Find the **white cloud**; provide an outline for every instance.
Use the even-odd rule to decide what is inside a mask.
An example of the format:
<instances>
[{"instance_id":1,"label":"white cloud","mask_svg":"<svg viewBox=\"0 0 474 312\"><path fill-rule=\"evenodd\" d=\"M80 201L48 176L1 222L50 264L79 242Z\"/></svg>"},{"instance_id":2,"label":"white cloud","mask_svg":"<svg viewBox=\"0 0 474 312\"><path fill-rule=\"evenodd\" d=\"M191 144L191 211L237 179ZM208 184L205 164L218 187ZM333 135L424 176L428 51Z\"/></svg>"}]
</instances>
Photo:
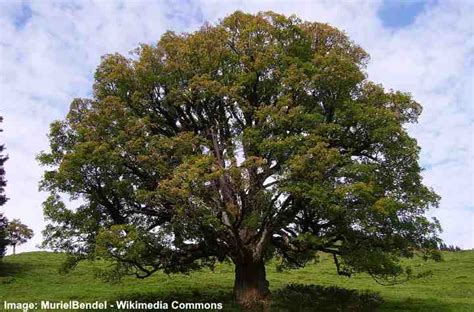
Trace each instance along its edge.
<instances>
[{"instance_id":1,"label":"white cloud","mask_svg":"<svg viewBox=\"0 0 474 312\"><path fill-rule=\"evenodd\" d=\"M138 2L129 2L121 3L113 1L81 2L80 6L65 5L61 2L29 2L32 10L32 17L23 25L15 26L14 14L21 6L20 2L3 3L0 18L0 50L1 56L0 93L2 97L0 112L4 117L2 142L5 142L10 159L6 163L8 185L6 191L7 195L10 199L2 209L9 218L19 218L26 224L31 225L37 235L29 243L19 247L18 251L33 250L41 241L40 233L44 226L41 204L46 195L38 192L38 182L43 174L34 157L42 150L47 149L48 144L46 135L51 121L64 117L71 101L75 97L84 97L90 94L92 77L101 55L117 52L126 54L133 49L141 42L155 42L166 29L182 28L182 22L173 21L172 8L163 3L148 3L146 8Z\"/></svg>"},{"instance_id":2,"label":"white cloud","mask_svg":"<svg viewBox=\"0 0 474 312\"><path fill-rule=\"evenodd\" d=\"M10 159L6 164L8 184L7 193L10 200L2 209L9 218L19 217L39 234L44 225L41 204L46 194L37 193L37 185L42 173L34 158L39 151L48 148L46 135L50 121L64 116L72 98L87 96L91 90L93 72L103 54L116 52L125 53L133 49L141 42L156 42L166 29L178 31L197 29L204 20L214 22L237 9L250 12L267 10L296 15L305 20L327 22L346 31L352 39L363 46L372 56L368 71L370 79L383 83L385 87L412 92L416 99L425 106L420 123L410 128L411 133L417 138L422 148L422 163L427 169L424 174L426 182L442 196L441 208L431 213L440 219L445 231L443 235L447 242L470 248L474 247L473 234L474 223L473 176L473 80L473 26L470 15L473 11L472 2L444 2L429 6L418 16L413 24L400 29L386 29L376 15L381 1L203 1L188 2L153 1L85 1L75 5L52 1L38 1L29 3L33 14L24 25L15 25L14 17L20 9L21 2L1 3L0 8L0 93L2 97L0 112L4 117L2 140L6 145ZM32 241L18 251L32 250L41 240L41 235L36 235Z\"/></svg>"}]
</instances>

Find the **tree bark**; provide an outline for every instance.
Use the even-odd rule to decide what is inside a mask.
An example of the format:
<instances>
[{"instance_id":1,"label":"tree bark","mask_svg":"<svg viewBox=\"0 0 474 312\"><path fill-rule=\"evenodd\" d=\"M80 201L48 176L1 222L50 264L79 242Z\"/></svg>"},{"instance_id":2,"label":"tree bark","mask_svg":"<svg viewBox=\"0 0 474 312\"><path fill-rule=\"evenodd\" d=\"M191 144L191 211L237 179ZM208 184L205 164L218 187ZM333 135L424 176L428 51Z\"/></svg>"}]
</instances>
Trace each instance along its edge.
<instances>
[{"instance_id":1,"label":"tree bark","mask_svg":"<svg viewBox=\"0 0 474 312\"><path fill-rule=\"evenodd\" d=\"M252 307L258 305L266 305L270 294L268 286L269 284L266 278L265 266L263 260L257 260L259 261L237 262L235 268L234 298L241 305L245 307Z\"/></svg>"}]
</instances>

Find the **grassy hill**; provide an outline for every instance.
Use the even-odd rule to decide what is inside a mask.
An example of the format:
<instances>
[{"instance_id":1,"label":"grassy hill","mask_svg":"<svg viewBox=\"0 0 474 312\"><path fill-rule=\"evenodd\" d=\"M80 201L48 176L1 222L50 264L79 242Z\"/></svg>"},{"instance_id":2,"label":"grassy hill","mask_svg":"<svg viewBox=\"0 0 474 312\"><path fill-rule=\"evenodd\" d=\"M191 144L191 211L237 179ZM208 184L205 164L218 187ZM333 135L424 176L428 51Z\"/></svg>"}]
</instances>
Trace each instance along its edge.
<instances>
[{"instance_id":1,"label":"grassy hill","mask_svg":"<svg viewBox=\"0 0 474 312\"><path fill-rule=\"evenodd\" d=\"M452 253L444 253L444 261L439 263L417 259L406 261L412 267L415 273L430 272L427 276L394 286L383 286L378 284L368 276L363 274L349 278L337 276L334 267L329 258L323 257L320 262L300 270L285 272L278 272L273 264L267 265L268 277L273 294L272 311L319 311L323 310L358 311L374 310L383 311L474 311L474 251L464 251ZM112 302L116 300L162 301L169 302L176 300L183 302L224 302L224 311L240 311L231 301L231 292L233 280L233 266L224 264L218 266L214 272L206 270L193 273L189 276L157 274L147 279L126 278L120 283L107 283L96 278L94 274L97 268L103 264L86 262L81 264L72 273L64 274L57 272L66 255L46 252L33 252L5 257L0 265L0 310L4 301L15 302L38 302L42 300L60 301L75 300L86 302L101 300ZM310 287L295 286L282 290L284 286L291 283L319 285ZM379 306L379 297L384 301Z\"/></svg>"}]
</instances>

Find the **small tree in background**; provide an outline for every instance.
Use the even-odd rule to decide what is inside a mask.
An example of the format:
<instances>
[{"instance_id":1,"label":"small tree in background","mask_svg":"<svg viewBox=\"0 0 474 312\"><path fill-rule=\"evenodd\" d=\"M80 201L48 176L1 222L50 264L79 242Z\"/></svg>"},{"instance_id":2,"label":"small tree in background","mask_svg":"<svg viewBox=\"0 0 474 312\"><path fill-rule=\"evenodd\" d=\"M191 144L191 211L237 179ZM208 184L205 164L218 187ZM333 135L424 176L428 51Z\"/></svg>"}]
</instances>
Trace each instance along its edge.
<instances>
[{"instance_id":1,"label":"small tree in background","mask_svg":"<svg viewBox=\"0 0 474 312\"><path fill-rule=\"evenodd\" d=\"M5 255L7 244L8 246L7 233L8 219L2 214L0 214L0 259Z\"/></svg>"},{"instance_id":2,"label":"small tree in background","mask_svg":"<svg viewBox=\"0 0 474 312\"><path fill-rule=\"evenodd\" d=\"M13 247L13 254L17 253L16 252L16 246L24 243L33 237L33 231L25 225L21 223L19 219L14 219L8 223L7 230L7 236L8 244Z\"/></svg>"},{"instance_id":3,"label":"small tree in background","mask_svg":"<svg viewBox=\"0 0 474 312\"><path fill-rule=\"evenodd\" d=\"M6 184L5 175L4 164L8 157L2 155L4 149L4 145L0 145L0 206L3 206L7 200L7 198L4 193ZM4 256L8 242L6 238L7 234L6 229L8 222L7 218L0 212L0 259ZM3 121L3 117L0 116L0 123ZM0 132L2 132L2 129L0 129Z\"/></svg>"},{"instance_id":4,"label":"small tree in background","mask_svg":"<svg viewBox=\"0 0 474 312\"><path fill-rule=\"evenodd\" d=\"M442 241L439 245L438 249L441 251L448 251L452 252L463 251L461 250L463 249L458 246L453 244L449 245L443 242Z\"/></svg>"}]
</instances>

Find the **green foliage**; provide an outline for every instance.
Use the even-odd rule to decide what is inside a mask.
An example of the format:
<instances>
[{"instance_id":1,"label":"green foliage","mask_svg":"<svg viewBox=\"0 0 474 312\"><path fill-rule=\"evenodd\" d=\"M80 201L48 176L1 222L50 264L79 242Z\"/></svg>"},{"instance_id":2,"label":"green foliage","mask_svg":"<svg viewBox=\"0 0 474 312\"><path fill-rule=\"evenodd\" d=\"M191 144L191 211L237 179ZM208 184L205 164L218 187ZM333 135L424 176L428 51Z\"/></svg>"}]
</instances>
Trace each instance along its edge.
<instances>
[{"instance_id":1,"label":"green foliage","mask_svg":"<svg viewBox=\"0 0 474 312\"><path fill-rule=\"evenodd\" d=\"M4 193L4 189L6 185L5 175L4 164L8 157L4 156L2 153L4 149L4 145L0 145L0 207L4 205L7 200L7 198ZM7 227L8 221L6 217L0 212L0 259L3 257L6 251L6 247L8 243L7 236ZM3 120L3 117L0 115L0 124ZM0 129L0 132L2 132L2 129Z\"/></svg>"},{"instance_id":2,"label":"green foliage","mask_svg":"<svg viewBox=\"0 0 474 312\"><path fill-rule=\"evenodd\" d=\"M15 254L15 249L17 245L20 245L26 242L33 237L33 231L25 225L21 223L22 222L18 219L14 219L8 223L7 228L7 236L8 244L12 246L13 246L13 251Z\"/></svg>"},{"instance_id":3,"label":"green foliage","mask_svg":"<svg viewBox=\"0 0 474 312\"><path fill-rule=\"evenodd\" d=\"M409 273L398 261L422 251L428 258L437 258L439 224L426 218L423 213L438 204L439 197L422 183L418 161L419 147L406 131L406 123L415 123L422 108L408 93L386 90L381 86L367 80L365 71L368 55L342 32L326 24L304 22L295 17L287 17L270 12L253 15L236 12L214 26L206 25L194 33L185 34L165 33L156 45L141 45L131 59L118 54L104 56L96 71L92 99L74 99L66 118L51 125L50 150L39 155L39 161L47 168L40 188L52 194L44 203L45 218L50 222L44 233L46 246L75 254L76 259L94 259L98 257L116 261L115 272L145 277L158 270L185 273L229 258L235 263L265 261L276 255L281 258L283 267L300 267L314 259L317 251L331 254L340 274L367 272L380 281ZM73 209L65 206L59 194L66 194L84 203Z\"/></svg>"},{"instance_id":4,"label":"green foliage","mask_svg":"<svg viewBox=\"0 0 474 312\"><path fill-rule=\"evenodd\" d=\"M0 259L5 255L7 244L8 246L7 231L8 221L6 217L3 216L3 214L0 214Z\"/></svg>"}]
</instances>

